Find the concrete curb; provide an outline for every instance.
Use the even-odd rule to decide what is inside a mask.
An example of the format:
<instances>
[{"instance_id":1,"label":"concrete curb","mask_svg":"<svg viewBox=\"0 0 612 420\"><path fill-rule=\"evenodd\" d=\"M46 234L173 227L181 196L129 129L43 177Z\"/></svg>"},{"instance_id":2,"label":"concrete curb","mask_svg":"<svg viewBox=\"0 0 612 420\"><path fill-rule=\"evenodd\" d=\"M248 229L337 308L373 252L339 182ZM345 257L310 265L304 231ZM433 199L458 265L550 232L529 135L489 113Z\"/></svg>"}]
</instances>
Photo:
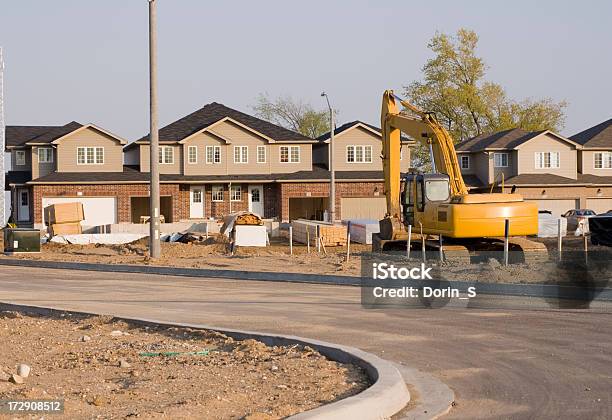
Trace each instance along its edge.
<instances>
[{"instance_id":1,"label":"concrete curb","mask_svg":"<svg viewBox=\"0 0 612 420\"><path fill-rule=\"evenodd\" d=\"M0 265L11 266L108 272L119 273L125 273L148 274L185 277L201 277L240 280L268 281L351 286L361 286L361 278L354 276L267 272L210 269L170 267L162 266L118 264L114 265L87 263L34 260L11 258L0 258ZM487 283L483 282L447 281L446 284L464 293L472 286L476 286L478 294L487 295L534 297L541 298L593 300L600 301L612 301L612 288L608 287L589 289L582 287L548 284ZM422 281L413 285L417 286L427 283ZM434 281L433 286L437 287L438 283Z\"/></svg>"},{"instance_id":2,"label":"concrete curb","mask_svg":"<svg viewBox=\"0 0 612 420\"><path fill-rule=\"evenodd\" d=\"M238 340L242 340L252 338L263 342L268 345L273 346L301 344L314 348L329 359L343 363L352 363L363 368L374 384L357 395L343 399L291 417L298 420L323 418L328 419L375 419L388 418L402 410L411 399L403 377L393 364L376 356L353 347L346 346L294 336L275 334L265 334L258 332L221 328L199 324L181 323L173 323L151 319L116 317L118 319L140 324L154 324L168 326L215 330ZM80 315L115 315L93 312L91 313L0 302L0 310L7 311L21 311L45 315L69 312Z\"/></svg>"},{"instance_id":3,"label":"concrete curb","mask_svg":"<svg viewBox=\"0 0 612 420\"><path fill-rule=\"evenodd\" d=\"M415 389L417 396L414 407L409 410L398 413L395 417L401 420L417 420L436 419L448 413L452 408L455 398L454 392L445 384L436 378L417 369L394 363L394 364L401 374L405 382L409 384Z\"/></svg>"}]
</instances>

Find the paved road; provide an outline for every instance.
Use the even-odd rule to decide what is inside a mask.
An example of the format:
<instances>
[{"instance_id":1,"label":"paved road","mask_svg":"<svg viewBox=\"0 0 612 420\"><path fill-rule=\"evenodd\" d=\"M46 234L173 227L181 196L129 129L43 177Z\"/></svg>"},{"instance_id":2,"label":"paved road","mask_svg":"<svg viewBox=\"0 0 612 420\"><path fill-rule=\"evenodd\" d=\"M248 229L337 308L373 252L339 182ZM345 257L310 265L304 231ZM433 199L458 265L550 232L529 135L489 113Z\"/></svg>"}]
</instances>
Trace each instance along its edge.
<instances>
[{"instance_id":1,"label":"paved road","mask_svg":"<svg viewBox=\"0 0 612 420\"><path fill-rule=\"evenodd\" d=\"M359 306L359 288L350 287L224 280L9 267L0 267L0 301L115 314L122 316L208 324L226 327L300 335L358 347L392 361L413 366L433 374L449 385L456 392L457 404L447 417L464 419L483 418L612 418L612 315L608 309L588 312L523 309L508 309L507 305L521 307L525 302L514 299L504 300L505 309L475 309L449 308L434 310L397 309L367 310Z\"/></svg>"}]
</instances>

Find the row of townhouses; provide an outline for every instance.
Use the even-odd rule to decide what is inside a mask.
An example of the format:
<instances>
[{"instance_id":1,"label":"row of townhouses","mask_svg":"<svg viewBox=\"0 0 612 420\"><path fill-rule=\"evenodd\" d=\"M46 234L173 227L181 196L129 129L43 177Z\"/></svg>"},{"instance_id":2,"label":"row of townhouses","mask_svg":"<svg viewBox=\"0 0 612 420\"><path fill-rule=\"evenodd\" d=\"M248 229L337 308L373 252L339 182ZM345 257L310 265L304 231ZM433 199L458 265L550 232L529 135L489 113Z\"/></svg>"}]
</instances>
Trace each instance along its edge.
<instances>
[{"instance_id":1,"label":"row of townhouses","mask_svg":"<svg viewBox=\"0 0 612 420\"><path fill-rule=\"evenodd\" d=\"M321 219L328 206L329 186L328 155L329 135L313 139L217 103L211 103L159 130L159 159L161 190L161 212L166 222L178 222L193 219L219 218L231 211L250 210L265 217L285 221L297 218ZM140 223L148 214L149 142L146 136L131 143L97 125L72 122L62 126L6 126L6 146L11 155L12 166L5 183L12 193L12 218L19 224L44 227L44 208L51 204L66 201L82 201L85 208L85 226L96 226L120 223ZM335 129L336 211L341 218L377 218L384 214L385 205L381 160L381 135L377 127L356 121ZM402 164L404 172L410 168L410 150L403 146Z\"/></svg>"},{"instance_id":2,"label":"row of townhouses","mask_svg":"<svg viewBox=\"0 0 612 420\"><path fill-rule=\"evenodd\" d=\"M220 104L212 103L160 129L159 153L161 192L161 212L166 222L175 222L218 218L232 211L249 210L268 218L284 221L300 218L322 219L328 206L330 174L328 170L329 134L313 139ZM83 224L90 227L121 223L141 223L148 214L148 198L149 144L147 135L131 143L99 126L72 122L62 126L6 126L6 152L11 154L11 167L6 176L6 185L12 196L11 218L21 225L45 226L44 209L50 204L77 200L84 204L86 219ZM512 188L557 215L573 208L591 208L599 212L612 209L612 119L568 138L549 131L527 132L517 129L474 138L458 144L457 151L466 182L473 192ZM336 213L340 219L380 219L385 211L381 155L380 128L355 120L334 130L334 165L336 172ZM410 170L410 149L415 143L403 138L401 164L404 173Z\"/></svg>"}]
</instances>

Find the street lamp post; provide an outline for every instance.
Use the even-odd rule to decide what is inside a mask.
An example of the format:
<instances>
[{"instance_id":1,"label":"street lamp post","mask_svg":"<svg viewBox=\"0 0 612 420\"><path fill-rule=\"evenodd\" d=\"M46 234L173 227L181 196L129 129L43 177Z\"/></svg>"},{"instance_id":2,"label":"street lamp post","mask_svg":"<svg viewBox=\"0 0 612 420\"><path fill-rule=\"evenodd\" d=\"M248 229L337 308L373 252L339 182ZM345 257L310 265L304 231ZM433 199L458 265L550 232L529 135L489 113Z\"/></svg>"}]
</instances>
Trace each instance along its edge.
<instances>
[{"instance_id":1,"label":"street lamp post","mask_svg":"<svg viewBox=\"0 0 612 420\"><path fill-rule=\"evenodd\" d=\"M320 96L325 97L328 107L329 111L330 125L330 137L329 142L330 142L328 159L329 163L330 177L330 186L329 209L330 220L332 223L336 221L335 214L335 171L333 162L334 158L334 134L335 128L334 113L330 103L328 95L323 91Z\"/></svg>"},{"instance_id":2,"label":"street lamp post","mask_svg":"<svg viewBox=\"0 0 612 420\"><path fill-rule=\"evenodd\" d=\"M157 86L156 49L156 0L149 0L149 60L150 82L150 134L149 138L150 148L150 243L149 252L151 258L159 258L161 254L160 233L160 195L159 172L159 144L158 131Z\"/></svg>"}]
</instances>

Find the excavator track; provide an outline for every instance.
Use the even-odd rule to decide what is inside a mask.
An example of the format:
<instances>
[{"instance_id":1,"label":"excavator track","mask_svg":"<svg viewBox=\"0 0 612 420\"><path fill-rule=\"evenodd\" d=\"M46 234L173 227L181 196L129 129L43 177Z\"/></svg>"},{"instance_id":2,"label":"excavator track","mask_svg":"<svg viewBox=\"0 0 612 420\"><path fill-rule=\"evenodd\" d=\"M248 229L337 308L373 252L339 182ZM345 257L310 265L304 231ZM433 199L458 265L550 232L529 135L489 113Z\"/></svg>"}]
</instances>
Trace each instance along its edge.
<instances>
[{"instance_id":1,"label":"excavator track","mask_svg":"<svg viewBox=\"0 0 612 420\"><path fill-rule=\"evenodd\" d=\"M490 258L503 259L504 238L481 238L476 241L462 240L449 240L444 238L442 242L442 256L443 260L466 264L483 262ZM548 250L544 244L524 237L509 237L509 263L525 263L532 264L548 261L549 257ZM380 240L377 235L373 235L373 251L385 252L393 250L397 251L406 249L406 240ZM427 252L439 259L440 246L439 235L425 235L425 247ZM420 234L413 234L411 240L411 250L413 258L421 258L422 238Z\"/></svg>"}]
</instances>

